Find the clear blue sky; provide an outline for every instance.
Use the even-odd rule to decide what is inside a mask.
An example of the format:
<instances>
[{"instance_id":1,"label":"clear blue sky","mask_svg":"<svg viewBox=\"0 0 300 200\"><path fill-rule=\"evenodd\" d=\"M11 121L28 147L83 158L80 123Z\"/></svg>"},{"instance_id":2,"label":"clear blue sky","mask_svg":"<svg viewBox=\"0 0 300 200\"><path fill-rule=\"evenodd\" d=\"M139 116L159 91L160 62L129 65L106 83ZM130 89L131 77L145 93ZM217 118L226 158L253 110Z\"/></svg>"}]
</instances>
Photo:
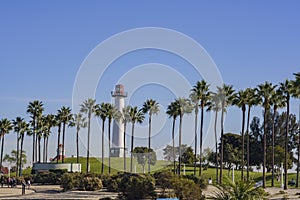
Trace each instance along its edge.
<instances>
[{"instance_id":1,"label":"clear blue sky","mask_svg":"<svg viewBox=\"0 0 300 200\"><path fill-rule=\"evenodd\" d=\"M191 1L187 3L176 1L113 1L1 1L0 3L0 65L1 69L0 88L0 118L7 118L12 119L19 116L29 119L25 111L29 101L36 99L42 100L45 105L45 113L55 113L62 105L71 106L74 81L81 64L87 56L98 44L114 34L134 28L149 27L160 27L172 29L185 34L195 40L204 47L216 64L225 83L234 85L236 90L252 87L269 80L275 84L286 79L293 79L293 72L300 72L300 22L300 1ZM99 84L96 96L98 102L110 101L110 92L122 74L115 71L116 67L124 66L123 73L139 65L147 63L160 63L173 67L180 73L192 84L201 77L195 76L193 72L183 60L163 52L152 50L134 52L124 56L114 63L103 79ZM151 97L157 99L164 107L175 97L169 90L158 85L149 85L138 89L130 99L129 104L141 106L144 100ZM170 123L162 113L156 121L167 121L153 139L157 149L161 149L166 143L170 142ZM225 131L238 133L240 129L240 111L236 108L229 108ZM66 145L67 155L75 154L74 143L74 130L68 129L67 137L70 142ZM96 156L101 155L97 145L100 141L99 132L93 135L92 153ZM15 148L15 134L11 133L7 138L5 152L9 152ZM50 155L54 156L56 129L50 139ZM186 121L185 132L193 132L192 115ZM293 100L291 108L292 113L298 114L299 101ZM25 150L30 153L31 138L26 138ZM255 115L261 116L261 108L257 106L254 110ZM147 145L146 141L142 139L137 141L137 145ZM138 134L142 135L146 129L144 123ZM209 130L205 139L213 138ZM185 136L186 143L191 144L189 136ZM85 155L85 150L82 145L80 154ZM82 142L85 142L83 130Z\"/></svg>"}]
</instances>

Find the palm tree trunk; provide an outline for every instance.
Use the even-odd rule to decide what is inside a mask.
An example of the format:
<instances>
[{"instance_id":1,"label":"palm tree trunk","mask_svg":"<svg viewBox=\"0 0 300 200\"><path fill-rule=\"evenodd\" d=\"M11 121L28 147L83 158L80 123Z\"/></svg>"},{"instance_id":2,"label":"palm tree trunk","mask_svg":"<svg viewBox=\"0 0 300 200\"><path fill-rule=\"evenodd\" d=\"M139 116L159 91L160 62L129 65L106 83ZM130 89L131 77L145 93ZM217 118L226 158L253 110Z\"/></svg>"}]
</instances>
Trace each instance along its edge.
<instances>
[{"instance_id":1,"label":"palm tree trunk","mask_svg":"<svg viewBox=\"0 0 300 200\"><path fill-rule=\"evenodd\" d=\"M43 162L45 162L46 148L46 137L43 137Z\"/></svg>"},{"instance_id":2,"label":"palm tree trunk","mask_svg":"<svg viewBox=\"0 0 300 200\"><path fill-rule=\"evenodd\" d=\"M57 153L56 160L58 164L59 159L59 155L60 157L59 152L60 139L61 129L61 123L59 123L58 128L58 134L57 139L58 137L57 149Z\"/></svg>"},{"instance_id":3,"label":"palm tree trunk","mask_svg":"<svg viewBox=\"0 0 300 200\"><path fill-rule=\"evenodd\" d=\"M178 171L178 175L180 175L181 171L181 163L182 161L181 156L182 158L181 151L181 147L182 133L182 120L183 116L181 113L180 117L179 132L179 162Z\"/></svg>"},{"instance_id":4,"label":"palm tree trunk","mask_svg":"<svg viewBox=\"0 0 300 200\"><path fill-rule=\"evenodd\" d=\"M298 135L298 148L297 163L297 171L296 184L296 188L300 187L299 186L299 175L300 161L300 138ZM298 127L300 130L300 119L299 122L299 127Z\"/></svg>"},{"instance_id":5,"label":"palm tree trunk","mask_svg":"<svg viewBox=\"0 0 300 200\"><path fill-rule=\"evenodd\" d=\"M41 160L41 143L40 145L41 141L41 136L38 136L38 150L39 154L38 161L40 164Z\"/></svg>"},{"instance_id":6,"label":"palm tree trunk","mask_svg":"<svg viewBox=\"0 0 300 200\"><path fill-rule=\"evenodd\" d=\"M19 132L17 132L17 148L16 163L16 176L18 176L18 173L19 169L18 171L19 167Z\"/></svg>"},{"instance_id":7,"label":"palm tree trunk","mask_svg":"<svg viewBox=\"0 0 300 200\"><path fill-rule=\"evenodd\" d=\"M32 165L35 161L35 133L36 129L35 120L36 122L34 115L33 118L33 123L32 121L33 125L33 129L32 138L33 136L32 143Z\"/></svg>"},{"instance_id":8,"label":"palm tree trunk","mask_svg":"<svg viewBox=\"0 0 300 200\"><path fill-rule=\"evenodd\" d=\"M267 121L266 123L267 117L267 105L265 102L264 117L264 128L263 143L263 188L267 187L266 186L266 174L265 170L266 164L266 139L267 125Z\"/></svg>"},{"instance_id":9,"label":"palm tree trunk","mask_svg":"<svg viewBox=\"0 0 300 200\"><path fill-rule=\"evenodd\" d=\"M176 174L176 165L175 150L175 124L176 120L177 119L173 118L172 133L172 138L173 152L173 160L174 174Z\"/></svg>"},{"instance_id":10,"label":"palm tree trunk","mask_svg":"<svg viewBox=\"0 0 300 200\"><path fill-rule=\"evenodd\" d=\"M123 154L124 164L124 172L126 172L126 128L127 124L128 123L124 122L124 136L123 134L124 140L124 146L123 144L124 148Z\"/></svg>"},{"instance_id":11,"label":"palm tree trunk","mask_svg":"<svg viewBox=\"0 0 300 200\"><path fill-rule=\"evenodd\" d=\"M216 170L216 183L218 183L218 159L219 161L218 156L218 147L217 140L218 142L217 135L217 123L218 111L215 111L215 120L214 125L215 141L215 154Z\"/></svg>"},{"instance_id":12,"label":"palm tree trunk","mask_svg":"<svg viewBox=\"0 0 300 200\"><path fill-rule=\"evenodd\" d=\"M198 104L196 104L195 107L195 119L194 126L195 124L195 128L194 132L195 131L194 135L195 147L194 163L194 175L196 175L196 171L197 155L197 139L198 141L197 137L198 133L197 132L198 122L197 124L198 120ZM200 164L200 169L199 174L201 170L201 166Z\"/></svg>"},{"instance_id":13,"label":"palm tree trunk","mask_svg":"<svg viewBox=\"0 0 300 200\"><path fill-rule=\"evenodd\" d=\"M243 106L242 111L242 157L241 166L242 164L241 169L242 167L241 172L241 179L243 182L244 178L244 157L245 153L244 148L244 142L245 140L244 135L245 137L244 133L245 117L245 108L246 110L245 106Z\"/></svg>"},{"instance_id":14,"label":"palm tree trunk","mask_svg":"<svg viewBox=\"0 0 300 200\"><path fill-rule=\"evenodd\" d=\"M91 113L89 110L88 117L88 139L87 144L88 142L87 147L87 158L86 169L86 173L89 173L89 154L90 140L90 125Z\"/></svg>"},{"instance_id":15,"label":"palm tree trunk","mask_svg":"<svg viewBox=\"0 0 300 200\"><path fill-rule=\"evenodd\" d=\"M108 124L108 134L109 144L108 142L109 148L108 147L109 150L108 157L108 161L109 175L111 172L111 160L110 156L111 146L111 119L109 119Z\"/></svg>"},{"instance_id":16,"label":"palm tree trunk","mask_svg":"<svg viewBox=\"0 0 300 200\"><path fill-rule=\"evenodd\" d=\"M66 123L64 121L63 123L63 131L62 146L62 163L64 163L64 159L65 155L64 156L65 152L65 127Z\"/></svg>"},{"instance_id":17,"label":"palm tree trunk","mask_svg":"<svg viewBox=\"0 0 300 200\"><path fill-rule=\"evenodd\" d=\"M151 114L149 114L149 129L148 144L148 149L150 152L151 145ZM148 153L148 172L149 174L151 169L150 168L150 153L149 151Z\"/></svg>"},{"instance_id":18,"label":"palm tree trunk","mask_svg":"<svg viewBox=\"0 0 300 200\"><path fill-rule=\"evenodd\" d=\"M133 171L133 154L134 140L134 123L132 123L132 130L131 145L131 156L130 169L131 174Z\"/></svg>"},{"instance_id":19,"label":"palm tree trunk","mask_svg":"<svg viewBox=\"0 0 300 200\"><path fill-rule=\"evenodd\" d=\"M101 174L105 173L104 172L104 130L105 122L106 121L102 120L102 157L101 170Z\"/></svg>"},{"instance_id":20,"label":"palm tree trunk","mask_svg":"<svg viewBox=\"0 0 300 200\"><path fill-rule=\"evenodd\" d=\"M1 143L2 141L1 148L1 152L0 165L2 167L3 158L3 154L4 142L4 133L2 133L2 139Z\"/></svg>"},{"instance_id":21,"label":"palm tree trunk","mask_svg":"<svg viewBox=\"0 0 300 200\"><path fill-rule=\"evenodd\" d=\"M224 117L224 104L222 103L221 119L221 149L220 164L220 176L219 180L220 184L222 184L223 168L223 156L224 144L223 140L224 128L224 123L223 125Z\"/></svg>"},{"instance_id":22,"label":"palm tree trunk","mask_svg":"<svg viewBox=\"0 0 300 200\"><path fill-rule=\"evenodd\" d=\"M249 132L250 118L250 114L251 106L249 106L248 109L247 125L247 182L248 182L250 177L249 175L250 159L250 139Z\"/></svg>"},{"instance_id":23,"label":"palm tree trunk","mask_svg":"<svg viewBox=\"0 0 300 200\"><path fill-rule=\"evenodd\" d=\"M273 111L272 124L272 167L271 165L272 169L272 174L271 187L274 187L274 173L275 157L274 159L275 155L275 123L276 109L277 111L275 104L274 107Z\"/></svg>"},{"instance_id":24,"label":"palm tree trunk","mask_svg":"<svg viewBox=\"0 0 300 200\"><path fill-rule=\"evenodd\" d=\"M203 139L203 128L204 112L204 106L202 101L201 104L201 118L200 133L200 167L199 174L201 178L202 176L202 165L203 155L202 151Z\"/></svg>"},{"instance_id":25,"label":"palm tree trunk","mask_svg":"<svg viewBox=\"0 0 300 200\"><path fill-rule=\"evenodd\" d=\"M48 135L46 138L46 148L45 157L45 161L47 164L48 156Z\"/></svg>"},{"instance_id":26,"label":"palm tree trunk","mask_svg":"<svg viewBox=\"0 0 300 200\"><path fill-rule=\"evenodd\" d=\"M21 139L21 143L20 152L21 150L20 159L19 174L19 176L22 176L22 161L23 157L22 159L23 146L24 138L24 134L22 134Z\"/></svg>"},{"instance_id":27,"label":"palm tree trunk","mask_svg":"<svg viewBox=\"0 0 300 200\"><path fill-rule=\"evenodd\" d=\"M76 136L76 147L77 159L77 163L79 163L79 131L77 127Z\"/></svg>"},{"instance_id":28,"label":"palm tree trunk","mask_svg":"<svg viewBox=\"0 0 300 200\"><path fill-rule=\"evenodd\" d=\"M285 139L285 152L284 169L285 176L284 179L284 190L285 190L289 189L287 187L288 174L287 173L288 164L287 162L288 156L288 141L289 125L289 107L290 101L289 103L290 97L288 93L287 98L287 105L286 122Z\"/></svg>"}]
</instances>

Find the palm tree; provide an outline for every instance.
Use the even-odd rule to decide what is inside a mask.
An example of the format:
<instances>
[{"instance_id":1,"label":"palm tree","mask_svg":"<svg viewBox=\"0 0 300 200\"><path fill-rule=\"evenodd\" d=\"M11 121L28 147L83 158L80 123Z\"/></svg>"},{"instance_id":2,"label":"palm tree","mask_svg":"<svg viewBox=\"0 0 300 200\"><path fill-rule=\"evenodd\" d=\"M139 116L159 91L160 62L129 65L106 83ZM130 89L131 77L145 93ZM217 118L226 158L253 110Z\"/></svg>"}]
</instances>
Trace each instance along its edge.
<instances>
[{"instance_id":1,"label":"palm tree","mask_svg":"<svg viewBox=\"0 0 300 200\"><path fill-rule=\"evenodd\" d=\"M152 99L148 99L143 105L142 110L145 114L148 113L149 113L149 122L148 139L148 148L150 151L151 147L151 125L152 115L154 114L158 114L159 110L159 103ZM150 152L148 155L148 173L150 173Z\"/></svg>"},{"instance_id":2,"label":"palm tree","mask_svg":"<svg viewBox=\"0 0 300 200\"><path fill-rule=\"evenodd\" d=\"M19 138L20 132L21 127L20 126L22 121L24 121L24 119L20 117L16 117L16 119L14 120L12 120L12 124L13 124L14 131L17 135L17 147L16 162L16 176L18 176L19 168L19 144L20 136Z\"/></svg>"},{"instance_id":3,"label":"palm tree","mask_svg":"<svg viewBox=\"0 0 300 200\"><path fill-rule=\"evenodd\" d=\"M221 109L221 100L217 93L212 93L211 96L211 100L208 105L208 111L214 111L215 113L214 127L215 143L215 154L216 172L216 181L218 184L218 165L219 161L218 156L218 146L217 129L217 123L218 113Z\"/></svg>"},{"instance_id":4,"label":"palm tree","mask_svg":"<svg viewBox=\"0 0 300 200\"><path fill-rule=\"evenodd\" d=\"M19 131L21 143L20 146L20 152L24 152L23 151L23 146L25 133L28 133L26 134L30 135L30 131L31 131L29 127L31 125L27 124L24 120L20 123L19 127L20 125L20 133ZM23 157L22 159L23 154L21 153L20 156L20 163L19 172L19 176L22 176L22 161Z\"/></svg>"},{"instance_id":5,"label":"palm tree","mask_svg":"<svg viewBox=\"0 0 300 200\"><path fill-rule=\"evenodd\" d=\"M250 162L250 136L249 132L250 120L251 108L254 106L259 104L259 98L257 96L256 89L248 88L245 91L247 97L246 102L247 106L248 104L247 122L247 131L246 129L247 137L247 181L249 181Z\"/></svg>"},{"instance_id":6,"label":"palm tree","mask_svg":"<svg viewBox=\"0 0 300 200\"><path fill-rule=\"evenodd\" d=\"M42 113L44 110L42 101L35 100L35 101L29 103L28 107L27 108L27 113L31 115L30 117L32 118L31 125L33 131L32 132L33 141L32 148L32 163L36 162L37 160L37 144L36 146L37 136L36 138L37 134L38 122L40 118L42 115Z\"/></svg>"},{"instance_id":7,"label":"palm tree","mask_svg":"<svg viewBox=\"0 0 300 200\"><path fill-rule=\"evenodd\" d=\"M77 163L79 163L79 132L81 128L85 128L87 126L86 119L87 118L83 117L82 113L77 113L79 114L75 114L74 113L72 122L73 124L76 128L76 147Z\"/></svg>"},{"instance_id":8,"label":"palm tree","mask_svg":"<svg viewBox=\"0 0 300 200\"><path fill-rule=\"evenodd\" d=\"M60 113L58 109L58 112L56 116L55 115L56 124L58 128L57 143L57 152L56 161L58 164L58 162L60 158L59 151L60 145L61 129L62 122L61 111Z\"/></svg>"},{"instance_id":9,"label":"palm tree","mask_svg":"<svg viewBox=\"0 0 300 200\"><path fill-rule=\"evenodd\" d=\"M181 143L182 137L182 122L184 114L189 113L191 113L193 108L191 103L189 99L183 98L179 98L177 99L176 100L176 104L178 111L180 123L179 124L179 162L178 171L178 175L180 175L181 169L181 165L182 161L181 157L182 157Z\"/></svg>"},{"instance_id":10,"label":"palm tree","mask_svg":"<svg viewBox=\"0 0 300 200\"><path fill-rule=\"evenodd\" d=\"M294 88L293 87L292 81L288 80L283 81L285 82L280 83L280 85L279 89L281 93L284 97L286 106L286 115L285 134L285 151L284 170L285 175L284 182L284 190L287 190L287 184L288 176L287 171L288 165L287 161L288 157L288 142L289 124L289 120L290 102L290 98L293 93Z\"/></svg>"},{"instance_id":11,"label":"palm tree","mask_svg":"<svg viewBox=\"0 0 300 200\"><path fill-rule=\"evenodd\" d=\"M102 122L102 146L101 144L102 148L102 153L101 174L105 173L104 172L104 131L105 123L107 116L107 104L105 103L101 103L97 110L96 110L95 114L96 116L101 118Z\"/></svg>"},{"instance_id":12,"label":"palm tree","mask_svg":"<svg viewBox=\"0 0 300 200\"><path fill-rule=\"evenodd\" d=\"M296 98L300 98L300 94L299 90L300 86L300 72L296 73L294 73L295 79L292 83L293 83L293 84L294 92L293 90L294 95ZM299 178L300 162L300 137L298 137L298 149L297 166L297 171L296 186L298 189L299 183ZM300 131L300 118L299 120L299 133Z\"/></svg>"},{"instance_id":13,"label":"palm tree","mask_svg":"<svg viewBox=\"0 0 300 200\"><path fill-rule=\"evenodd\" d=\"M64 159L65 155L64 156L65 151L64 153L65 147L65 128L67 124L69 124L72 118L71 108L70 107L66 107L64 106L58 111L61 117L63 130L62 147L62 163L64 163Z\"/></svg>"},{"instance_id":14,"label":"palm tree","mask_svg":"<svg viewBox=\"0 0 300 200\"><path fill-rule=\"evenodd\" d=\"M223 156L224 144L223 140L224 130L224 114L226 110L226 107L232 104L232 100L234 99L234 91L232 86L230 85L223 84L222 87L217 87L217 95L219 96L221 104L221 144L220 167L220 177L219 182L222 183L223 173Z\"/></svg>"},{"instance_id":15,"label":"palm tree","mask_svg":"<svg viewBox=\"0 0 300 200\"><path fill-rule=\"evenodd\" d=\"M258 95L259 95L262 101L262 104L264 108L264 124L263 147L263 188L267 187L266 186L266 176L265 172L266 164L266 144L267 120L267 116L268 110L270 106L270 99L274 93L276 86L277 85L273 86L272 83L266 82L263 84L258 85L257 92L258 90Z\"/></svg>"},{"instance_id":16,"label":"palm tree","mask_svg":"<svg viewBox=\"0 0 300 200\"><path fill-rule=\"evenodd\" d=\"M131 107L129 106L127 106L123 108L121 114L121 118L124 125L124 133L123 135L124 139L123 143L124 142L123 146L124 146L123 156L124 162L124 172L126 172L126 133L127 123L130 122L130 113L129 115Z\"/></svg>"},{"instance_id":17,"label":"palm tree","mask_svg":"<svg viewBox=\"0 0 300 200\"><path fill-rule=\"evenodd\" d=\"M200 106L201 110L201 115L200 134L200 162L199 175L202 176L202 163L203 157L202 153L203 137L203 129L204 111L204 107L208 105L207 104L210 98L209 86L211 86L204 80L200 81L199 80L193 88L192 88L190 97L193 103L194 103L195 111L195 149L194 168L194 176L196 173L196 165L197 145L197 137L198 133L197 132L198 110L198 106ZM199 103L200 100L200 105Z\"/></svg>"},{"instance_id":18,"label":"palm tree","mask_svg":"<svg viewBox=\"0 0 300 200\"><path fill-rule=\"evenodd\" d=\"M233 104L241 108L242 112L242 128L241 132L242 136L242 152L241 169L241 180L244 180L244 160L245 152L244 154L245 148L244 149L245 139L244 135L245 121L246 106L247 100L247 92L242 90L240 90L236 95L236 96L233 101Z\"/></svg>"},{"instance_id":19,"label":"palm tree","mask_svg":"<svg viewBox=\"0 0 300 200\"><path fill-rule=\"evenodd\" d=\"M0 166L1 167L2 167L3 155L4 142L5 134L8 134L13 128L11 122L6 118L4 118L0 120L0 139L2 139L1 149Z\"/></svg>"},{"instance_id":20,"label":"palm tree","mask_svg":"<svg viewBox=\"0 0 300 200\"><path fill-rule=\"evenodd\" d=\"M43 150L44 148L43 158L43 162L47 162L48 158L47 159L48 151L48 140L51 132L51 128L55 126L56 126L56 116L52 114L47 114L49 115L46 115L44 119L46 121L44 122L45 128L43 137L44 141L44 146Z\"/></svg>"},{"instance_id":21,"label":"palm tree","mask_svg":"<svg viewBox=\"0 0 300 200\"><path fill-rule=\"evenodd\" d=\"M134 131L135 123L142 123L145 117L144 114L140 108L139 111L137 106L133 107L131 107L129 112L130 120L132 125L132 129L131 144L131 155L130 170L131 174L133 171L133 155L134 139Z\"/></svg>"},{"instance_id":22,"label":"palm tree","mask_svg":"<svg viewBox=\"0 0 300 200\"><path fill-rule=\"evenodd\" d=\"M167 109L166 114L168 114L169 118L172 118L173 119L172 132L172 139L173 155L173 159L174 175L176 172L176 166L175 149L175 125L176 119L178 116L179 115L177 103L175 100L174 102L170 102L172 103L168 105Z\"/></svg>"},{"instance_id":23,"label":"palm tree","mask_svg":"<svg viewBox=\"0 0 300 200\"><path fill-rule=\"evenodd\" d=\"M280 90L276 90L272 95L270 101L270 103L273 107L272 125L272 177L271 186L274 187L274 177L275 155L275 134L276 136L275 129L275 120L278 108L281 108L285 106L285 101L283 97L280 93Z\"/></svg>"},{"instance_id":24,"label":"palm tree","mask_svg":"<svg viewBox=\"0 0 300 200\"><path fill-rule=\"evenodd\" d=\"M118 112L117 108L113 105L109 103L107 103L106 106L106 116L108 119L108 136L109 144L108 142L109 148L108 161L109 175L111 172L111 161L110 157L111 143L111 125L112 119L116 117L117 119L118 117Z\"/></svg>"},{"instance_id":25,"label":"palm tree","mask_svg":"<svg viewBox=\"0 0 300 200\"><path fill-rule=\"evenodd\" d=\"M92 115L96 111L98 106L96 104L96 100L90 98L86 100L81 105L80 104L81 108L80 112L87 114L88 120L88 133L87 156L87 160L86 173L90 172L89 171L89 156L90 140L90 122Z\"/></svg>"}]
</instances>

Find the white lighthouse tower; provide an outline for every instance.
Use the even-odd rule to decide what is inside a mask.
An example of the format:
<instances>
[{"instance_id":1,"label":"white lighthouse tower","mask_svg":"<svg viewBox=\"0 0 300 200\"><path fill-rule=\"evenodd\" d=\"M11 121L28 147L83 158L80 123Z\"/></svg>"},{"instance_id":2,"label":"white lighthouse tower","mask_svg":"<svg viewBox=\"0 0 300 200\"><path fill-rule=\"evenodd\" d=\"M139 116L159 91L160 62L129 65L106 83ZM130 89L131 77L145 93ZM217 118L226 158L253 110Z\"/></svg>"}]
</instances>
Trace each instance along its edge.
<instances>
[{"instance_id":1,"label":"white lighthouse tower","mask_svg":"<svg viewBox=\"0 0 300 200\"><path fill-rule=\"evenodd\" d=\"M124 147L124 125L122 121L114 119L113 124L112 146L112 147L110 150L110 156L113 157L122 157L125 150ZM127 93L124 92L124 86L121 84L119 84L115 86L115 91L112 91L111 95L115 98L115 107L121 112L125 105L125 98L127 97Z\"/></svg>"}]
</instances>

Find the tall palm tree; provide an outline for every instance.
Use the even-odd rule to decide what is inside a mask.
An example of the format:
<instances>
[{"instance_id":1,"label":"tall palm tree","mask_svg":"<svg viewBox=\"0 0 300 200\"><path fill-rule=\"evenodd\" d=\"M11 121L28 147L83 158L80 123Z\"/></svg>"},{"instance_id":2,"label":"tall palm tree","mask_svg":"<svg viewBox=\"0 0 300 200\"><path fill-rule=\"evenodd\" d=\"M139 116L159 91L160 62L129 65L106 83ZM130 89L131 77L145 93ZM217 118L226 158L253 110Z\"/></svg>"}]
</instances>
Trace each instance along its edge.
<instances>
[{"instance_id":1,"label":"tall palm tree","mask_svg":"<svg viewBox=\"0 0 300 200\"><path fill-rule=\"evenodd\" d=\"M154 114L158 114L159 110L159 103L152 99L148 99L143 105L142 110L145 113L143 114L149 113L149 122L148 139L148 148L150 151L151 147L151 125L152 115ZM148 153L148 173L150 173L150 153Z\"/></svg>"},{"instance_id":2,"label":"tall palm tree","mask_svg":"<svg viewBox=\"0 0 300 200\"><path fill-rule=\"evenodd\" d=\"M131 157L130 168L130 172L133 172L133 155L134 139L134 132L135 124L138 123L142 123L145 117L144 114L140 108L139 111L137 106L133 107L131 107L130 110L129 114L131 123L132 124L132 128L131 145Z\"/></svg>"},{"instance_id":3,"label":"tall palm tree","mask_svg":"<svg viewBox=\"0 0 300 200\"><path fill-rule=\"evenodd\" d=\"M44 132L45 134L46 130L45 117L43 114L39 119L37 125L36 137L37 141L36 143L37 147L37 150L38 160L37 160L40 164L41 160L41 140Z\"/></svg>"},{"instance_id":4,"label":"tall palm tree","mask_svg":"<svg viewBox=\"0 0 300 200\"><path fill-rule=\"evenodd\" d=\"M20 146L20 152L24 152L23 151L24 137L26 133L27 133L29 136L31 131L29 127L31 126L28 124L23 120L20 124L19 127L20 125L20 133L19 131L21 143ZM19 172L19 176L22 176L22 161L23 157L22 159L23 154L21 153L20 154L20 163Z\"/></svg>"},{"instance_id":5,"label":"tall palm tree","mask_svg":"<svg viewBox=\"0 0 300 200\"><path fill-rule=\"evenodd\" d=\"M126 133L127 123L130 122L130 111L131 107L129 106L127 106L123 108L121 114L121 119L124 125L124 132L123 136L124 137L123 139L124 144L123 142L124 149L123 154L124 164L123 169L124 167L124 172L126 172Z\"/></svg>"},{"instance_id":6,"label":"tall palm tree","mask_svg":"<svg viewBox=\"0 0 300 200\"><path fill-rule=\"evenodd\" d=\"M86 119L87 118L83 117L82 113L77 113L79 114L74 114L73 117L72 122L73 124L76 128L76 151L77 163L79 163L79 132L81 128L85 128L87 125Z\"/></svg>"},{"instance_id":7,"label":"tall palm tree","mask_svg":"<svg viewBox=\"0 0 300 200\"><path fill-rule=\"evenodd\" d=\"M272 167L272 175L271 186L274 187L274 179L275 175L274 171L275 161L275 134L276 136L275 129L275 120L278 108L281 108L285 106L285 101L284 97L280 94L280 90L278 88L272 95L270 101L270 105L274 106L273 107L272 125Z\"/></svg>"},{"instance_id":8,"label":"tall palm tree","mask_svg":"<svg viewBox=\"0 0 300 200\"><path fill-rule=\"evenodd\" d=\"M195 86L191 89L191 93L190 97L193 103L194 103L195 111L195 149L194 168L194 176L196 173L196 165L197 145L197 137L198 133L197 132L198 110L198 106L200 106L201 110L201 115L200 134L200 162L199 175L202 176L202 163L203 157L202 153L203 137L203 127L204 113L204 109L208 102L210 98L209 86L211 86L204 80L200 81L198 81Z\"/></svg>"},{"instance_id":9,"label":"tall palm tree","mask_svg":"<svg viewBox=\"0 0 300 200\"><path fill-rule=\"evenodd\" d=\"M185 98L180 98L176 99L176 104L178 111L180 123L179 121L179 162L178 171L178 175L180 175L181 169L182 157L182 153L183 153L181 148L182 132L182 123L184 114L189 113L191 113L193 109L192 105L190 100Z\"/></svg>"},{"instance_id":10,"label":"tall palm tree","mask_svg":"<svg viewBox=\"0 0 300 200\"><path fill-rule=\"evenodd\" d=\"M272 83L266 82L263 84L258 85L257 90L259 97L260 99L261 97L262 104L264 108L264 123L263 148L263 188L267 187L266 186L266 176L265 172L266 164L266 144L267 120L267 116L268 110L270 107L270 99L274 93L274 91L276 87L276 84L275 87Z\"/></svg>"},{"instance_id":11,"label":"tall palm tree","mask_svg":"<svg viewBox=\"0 0 300 200\"><path fill-rule=\"evenodd\" d=\"M16 119L14 120L12 120L12 124L13 124L14 131L17 135L17 148L16 163L16 176L18 176L19 172L18 174L19 170L19 152L20 152L19 148L20 132L21 128L20 126L22 121L24 121L24 119L20 117L16 117Z\"/></svg>"},{"instance_id":12,"label":"tall palm tree","mask_svg":"<svg viewBox=\"0 0 300 200\"><path fill-rule=\"evenodd\" d=\"M219 180L220 184L222 184L223 172L223 158L224 152L223 154L224 146L223 138L224 132L224 114L228 106L231 105L235 95L234 94L233 86L224 84L223 83L222 87L217 86L217 95L219 96L221 103L221 147L220 152L221 150L220 161L220 176Z\"/></svg>"},{"instance_id":13,"label":"tall palm tree","mask_svg":"<svg viewBox=\"0 0 300 200\"><path fill-rule=\"evenodd\" d=\"M294 73L295 79L292 83L293 83L294 92L293 90L293 92L295 97L299 99L300 97L300 90L299 92L300 84L300 72L296 73ZM300 137L298 137L298 148L297 165L297 171L296 186L298 189L299 183L299 178L300 162ZM300 118L299 120L299 133L300 131Z\"/></svg>"},{"instance_id":14,"label":"tall palm tree","mask_svg":"<svg viewBox=\"0 0 300 200\"><path fill-rule=\"evenodd\" d=\"M242 136L242 152L241 169L241 180L244 180L244 172L245 148L244 149L245 141L245 133L244 135L245 121L246 106L247 100L247 93L245 91L241 90L236 94L236 95L232 103L240 108L241 108L242 112L242 128L241 132Z\"/></svg>"},{"instance_id":15,"label":"tall palm tree","mask_svg":"<svg viewBox=\"0 0 300 200\"><path fill-rule=\"evenodd\" d=\"M293 90L294 90L293 86L292 81L288 80L283 81L285 82L280 83L280 85L279 89L281 93L284 97L285 98L286 110L286 115L285 134L285 151L284 170L285 175L284 182L284 190L287 190L287 184L288 176L287 171L288 165L287 161L288 157L288 142L289 124L289 119L290 103L290 99L292 94L293 96Z\"/></svg>"},{"instance_id":16,"label":"tall palm tree","mask_svg":"<svg viewBox=\"0 0 300 200\"><path fill-rule=\"evenodd\" d=\"M13 128L11 122L6 118L4 118L0 120L0 137L2 141L1 146L1 152L0 163L0 167L2 167L3 156L4 142L5 134L8 134Z\"/></svg>"},{"instance_id":17,"label":"tall palm tree","mask_svg":"<svg viewBox=\"0 0 300 200\"><path fill-rule=\"evenodd\" d=\"M44 110L42 101L35 100L31 102L29 102L27 109L27 113L30 114L31 119L32 119L31 123L32 131L33 142L32 147L32 163L36 162L37 160L37 144L36 146L37 136L36 138L37 134L38 122L40 118L42 115L42 113Z\"/></svg>"},{"instance_id":18,"label":"tall palm tree","mask_svg":"<svg viewBox=\"0 0 300 200\"><path fill-rule=\"evenodd\" d=\"M173 119L172 128L172 139L173 155L173 159L174 175L176 172L176 166L175 149L175 128L176 118L178 117L179 113L177 103L175 100L174 102L172 102L168 105L166 113L169 117Z\"/></svg>"},{"instance_id":19,"label":"tall palm tree","mask_svg":"<svg viewBox=\"0 0 300 200\"><path fill-rule=\"evenodd\" d=\"M256 92L256 89L248 88L245 91L247 97L246 102L247 106L248 104L247 122L247 126L246 130L247 136L247 179L245 180L249 181L250 175L249 177L250 165L250 137L249 130L250 122L251 108L254 106L259 104L259 99Z\"/></svg>"},{"instance_id":20,"label":"tall palm tree","mask_svg":"<svg viewBox=\"0 0 300 200\"><path fill-rule=\"evenodd\" d=\"M215 154L216 172L216 181L218 184L218 165L219 161L218 154L218 146L217 129L218 113L221 109L221 100L217 93L212 93L211 96L211 100L208 105L208 111L214 111L215 113L214 127L215 143Z\"/></svg>"},{"instance_id":21,"label":"tall palm tree","mask_svg":"<svg viewBox=\"0 0 300 200\"><path fill-rule=\"evenodd\" d=\"M65 147L65 130L66 124L67 126L70 122L72 118L71 108L70 107L66 107L64 106L58 111L61 117L62 123L63 132L62 145L62 163L64 163L64 159L65 155L64 156L65 151L64 153Z\"/></svg>"},{"instance_id":22,"label":"tall palm tree","mask_svg":"<svg viewBox=\"0 0 300 200\"><path fill-rule=\"evenodd\" d=\"M101 103L98 107L98 108L95 113L96 116L101 118L102 122L102 150L101 173L102 175L104 172L104 131L105 123L107 116L107 104L105 103Z\"/></svg>"},{"instance_id":23,"label":"tall palm tree","mask_svg":"<svg viewBox=\"0 0 300 200\"><path fill-rule=\"evenodd\" d=\"M45 128L43 137L44 141L44 147L43 158L43 162L47 162L48 158L47 155L48 157L48 140L51 132L51 128L55 126L56 126L56 116L52 114L47 114L44 119L46 121L44 122Z\"/></svg>"},{"instance_id":24,"label":"tall palm tree","mask_svg":"<svg viewBox=\"0 0 300 200\"><path fill-rule=\"evenodd\" d=\"M98 107L96 103L96 100L90 98L86 100L81 105L80 104L81 108L80 112L87 114L88 120L88 133L87 156L87 160L86 173L90 172L89 171L89 157L90 139L90 122L92 115L93 114L94 114Z\"/></svg>"},{"instance_id":25,"label":"tall palm tree","mask_svg":"<svg viewBox=\"0 0 300 200\"><path fill-rule=\"evenodd\" d=\"M111 125L112 119L116 117L116 118L120 117L118 115L118 111L116 107L113 105L109 103L107 103L106 106L106 114L108 121L108 141L109 139L108 146L109 152L108 157L109 155L108 159L108 163L109 175L111 172L111 161L110 157L111 145Z\"/></svg>"},{"instance_id":26,"label":"tall palm tree","mask_svg":"<svg viewBox=\"0 0 300 200\"><path fill-rule=\"evenodd\" d=\"M55 117L56 123L57 128L58 127L57 142L57 152L56 161L58 164L58 162L60 158L59 152L60 144L61 130L62 120L61 113L59 111L59 109Z\"/></svg>"}]
</instances>

